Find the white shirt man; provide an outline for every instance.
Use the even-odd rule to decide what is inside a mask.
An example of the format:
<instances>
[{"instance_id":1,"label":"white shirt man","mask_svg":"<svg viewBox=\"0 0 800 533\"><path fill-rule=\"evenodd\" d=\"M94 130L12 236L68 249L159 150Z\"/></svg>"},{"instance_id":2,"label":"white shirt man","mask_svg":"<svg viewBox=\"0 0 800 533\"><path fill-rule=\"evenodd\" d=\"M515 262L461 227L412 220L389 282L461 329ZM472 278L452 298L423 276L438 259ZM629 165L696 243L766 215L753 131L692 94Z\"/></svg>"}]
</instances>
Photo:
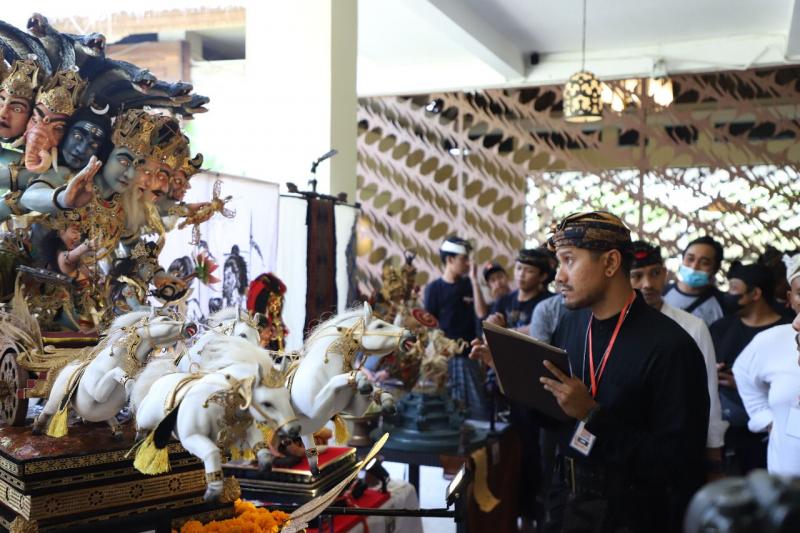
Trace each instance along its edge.
<instances>
[{"instance_id":1,"label":"white shirt man","mask_svg":"<svg viewBox=\"0 0 800 533\"><path fill-rule=\"evenodd\" d=\"M709 459L715 463L722 460L720 450L724 442L724 434L729 424L722 419L718 387L717 361L713 343L708 327L703 319L668 304L662 296L666 283L666 272L659 248L643 241L633 242L634 258L631 270L631 284L635 289L640 290L646 302L652 307L656 308L676 322L691 336L702 352L706 369L710 403L709 422L706 447L709 451Z\"/></svg>"}]
</instances>

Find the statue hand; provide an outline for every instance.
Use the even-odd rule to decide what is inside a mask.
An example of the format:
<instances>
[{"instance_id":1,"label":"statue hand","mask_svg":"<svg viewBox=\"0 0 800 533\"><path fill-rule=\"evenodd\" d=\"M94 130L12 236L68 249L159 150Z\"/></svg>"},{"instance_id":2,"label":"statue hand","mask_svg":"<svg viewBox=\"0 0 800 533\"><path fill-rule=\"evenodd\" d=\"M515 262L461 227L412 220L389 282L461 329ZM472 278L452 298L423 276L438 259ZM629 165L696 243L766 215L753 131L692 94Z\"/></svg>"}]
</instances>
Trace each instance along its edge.
<instances>
[{"instance_id":1,"label":"statue hand","mask_svg":"<svg viewBox=\"0 0 800 533\"><path fill-rule=\"evenodd\" d=\"M91 200L94 193L93 182L94 177L102 165L102 162L98 160L96 156L92 156L89 162L69 183L64 193L63 205L68 208L79 208L88 204Z\"/></svg>"}]
</instances>

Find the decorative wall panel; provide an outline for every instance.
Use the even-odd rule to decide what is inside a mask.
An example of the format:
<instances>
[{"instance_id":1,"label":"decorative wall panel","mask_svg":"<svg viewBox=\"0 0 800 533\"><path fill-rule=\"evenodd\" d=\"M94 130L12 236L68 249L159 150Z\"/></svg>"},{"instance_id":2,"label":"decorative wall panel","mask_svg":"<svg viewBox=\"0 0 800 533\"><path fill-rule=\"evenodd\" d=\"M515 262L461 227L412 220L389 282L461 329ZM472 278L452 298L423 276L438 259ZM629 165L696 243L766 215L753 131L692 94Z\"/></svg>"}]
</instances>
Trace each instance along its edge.
<instances>
[{"instance_id":1,"label":"decorative wall panel","mask_svg":"<svg viewBox=\"0 0 800 533\"><path fill-rule=\"evenodd\" d=\"M647 96L643 79L607 82L626 105L620 113L606 108L603 121L589 125L569 124L562 119L561 86L362 99L359 108L358 176L363 215L358 226L358 262L362 290L368 291L379 278L381 264L387 259L399 261L405 248L417 249L420 284L434 278L440 270L437 249L442 239L453 233L474 241L477 261L496 259L508 265L522 245L542 243L552 222L573 211L603 207L623 217L637 236L660 242L666 255L675 255L689 239L708 232L726 242L729 257L758 254L768 243L784 250L800 246L800 218L799 141L800 69L780 69L677 76L673 80L675 101L663 108Z\"/></svg>"}]
</instances>

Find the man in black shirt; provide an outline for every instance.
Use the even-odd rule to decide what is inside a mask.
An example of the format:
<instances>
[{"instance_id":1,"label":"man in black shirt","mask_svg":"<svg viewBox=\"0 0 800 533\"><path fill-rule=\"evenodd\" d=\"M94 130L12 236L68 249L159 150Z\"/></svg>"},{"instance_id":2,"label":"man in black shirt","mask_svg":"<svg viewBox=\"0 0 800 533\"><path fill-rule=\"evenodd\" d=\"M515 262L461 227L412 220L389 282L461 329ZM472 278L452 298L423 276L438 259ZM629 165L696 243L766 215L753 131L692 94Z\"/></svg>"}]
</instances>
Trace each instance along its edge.
<instances>
[{"instance_id":1,"label":"man in black shirt","mask_svg":"<svg viewBox=\"0 0 800 533\"><path fill-rule=\"evenodd\" d=\"M445 240L440 248L440 257L444 266L443 276L427 285L424 296L425 309L437 318L440 327L448 338L456 340L461 339L469 343L476 337L477 321L473 305L473 289L469 278L471 245L465 240L455 237L450 237ZM488 401L483 387L484 375L479 363L466 357L468 351L450 358L448 362L448 384L452 397L469 409L471 417L485 419L489 417Z\"/></svg>"},{"instance_id":2,"label":"man in black shirt","mask_svg":"<svg viewBox=\"0 0 800 533\"><path fill-rule=\"evenodd\" d=\"M743 350L758 333L777 325L790 322L773 309L771 299L774 292L774 281L769 267L759 264L745 265L737 261L733 263L728 273L729 291L723 295L723 304L728 315L716 321L709 327L716 354L722 417L731 424L725 436L726 459L732 456L736 461L727 461L726 468L731 475L744 475L755 468L766 468L766 458L768 437L766 433L751 433L747 428L748 416L737 390L732 373L733 364Z\"/></svg>"},{"instance_id":3,"label":"man in black shirt","mask_svg":"<svg viewBox=\"0 0 800 533\"><path fill-rule=\"evenodd\" d=\"M573 376L567 376L550 363L545 363L556 379L541 378L545 388L553 394L566 414L576 420L562 428L562 438L545 527L545 531L637 531L680 531L683 512L692 494L702 483L709 402L703 358L695 342L676 322L646 304L629 284L631 234L619 218L603 211L568 216L558 227L550 241L561 263L556 278L568 309L582 310L565 315L554 334L554 343L567 351Z\"/></svg>"},{"instance_id":4,"label":"man in black shirt","mask_svg":"<svg viewBox=\"0 0 800 533\"><path fill-rule=\"evenodd\" d=\"M553 295L546 289L552 274L550 266L550 257L542 251L534 249L522 249L519 253L515 263L514 276L518 288L510 293L498 299L491 307L488 320L498 325L514 329L527 334L534 309L538 303Z\"/></svg>"}]
</instances>

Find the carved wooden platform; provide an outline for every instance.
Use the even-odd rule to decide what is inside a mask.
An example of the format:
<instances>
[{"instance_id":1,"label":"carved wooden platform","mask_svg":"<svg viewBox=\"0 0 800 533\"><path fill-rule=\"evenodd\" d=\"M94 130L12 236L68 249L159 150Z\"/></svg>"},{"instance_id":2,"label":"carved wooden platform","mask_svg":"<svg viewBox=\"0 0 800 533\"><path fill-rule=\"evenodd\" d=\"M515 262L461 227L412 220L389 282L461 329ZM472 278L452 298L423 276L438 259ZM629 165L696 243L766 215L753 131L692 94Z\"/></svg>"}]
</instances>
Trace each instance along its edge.
<instances>
[{"instance_id":1,"label":"carved wooden platform","mask_svg":"<svg viewBox=\"0 0 800 533\"><path fill-rule=\"evenodd\" d=\"M209 506L203 500L206 482L202 463L187 452L177 443L169 444L171 471L157 476L146 476L135 470L131 459L124 456L134 444L134 431L128 424L121 441L114 441L108 426L88 424L72 426L68 435L59 439L32 435L29 427L0 427L0 515L0 525L9 529L25 524L35 528L30 531L102 529L117 520L139 519L146 522L156 515L168 520L207 514L216 518L225 518L233 515L232 504Z\"/></svg>"}]
</instances>

